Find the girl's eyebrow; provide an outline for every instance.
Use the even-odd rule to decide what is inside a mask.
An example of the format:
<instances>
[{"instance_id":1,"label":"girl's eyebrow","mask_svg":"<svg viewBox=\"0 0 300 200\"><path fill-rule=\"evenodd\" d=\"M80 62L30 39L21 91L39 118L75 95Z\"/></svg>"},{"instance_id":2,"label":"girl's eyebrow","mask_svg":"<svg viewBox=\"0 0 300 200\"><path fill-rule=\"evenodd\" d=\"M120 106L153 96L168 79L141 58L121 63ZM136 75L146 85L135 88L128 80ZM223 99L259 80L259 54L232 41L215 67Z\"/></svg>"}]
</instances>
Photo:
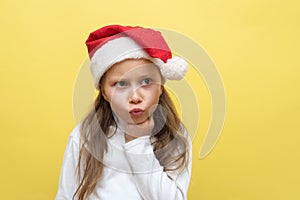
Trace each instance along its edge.
<instances>
[{"instance_id":1,"label":"girl's eyebrow","mask_svg":"<svg viewBox=\"0 0 300 200\"><path fill-rule=\"evenodd\" d=\"M152 71L149 71L145 72L140 72L134 73L134 74L129 76L129 77L125 75L112 75L107 77L108 80L113 81L121 81L119 80L127 81L132 78L137 79L151 78L152 79L158 79L159 75L158 76Z\"/></svg>"},{"instance_id":2,"label":"girl's eyebrow","mask_svg":"<svg viewBox=\"0 0 300 200\"><path fill-rule=\"evenodd\" d=\"M155 77L156 74L155 71L152 70L150 71L137 73L142 77L142 76Z\"/></svg>"},{"instance_id":3,"label":"girl's eyebrow","mask_svg":"<svg viewBox=\"0 0 300 200\"><path fill-rule=\"evenodd\" d=\"M146 79L146 78L150 79L155 82L159 82L159 78L161 77L157 76L153 75L155 74L144 74L146 75L142 75L138 77L139 80Z\"/></svg>"},{"instance_id":4,"label":"girl's eyebrow","mask_svg":"<svg viewBox=\"0 0 300 200\"><path fill-rule=\"evenodd\" d=\"M116 75L112 75L106 78L109 80L125 80L128 79L124 76Z\"/></svg>"},{"instance_id":5,"label":"girl's eyebrow","mask_svg":"<svg viewBox=\"0 0 300 200\"><path fill-rule=\"evenodd\" d=\"M139 78L149 78L154 77L150 74L147 74L139 76Z\"/></svg>"}]
</instances>

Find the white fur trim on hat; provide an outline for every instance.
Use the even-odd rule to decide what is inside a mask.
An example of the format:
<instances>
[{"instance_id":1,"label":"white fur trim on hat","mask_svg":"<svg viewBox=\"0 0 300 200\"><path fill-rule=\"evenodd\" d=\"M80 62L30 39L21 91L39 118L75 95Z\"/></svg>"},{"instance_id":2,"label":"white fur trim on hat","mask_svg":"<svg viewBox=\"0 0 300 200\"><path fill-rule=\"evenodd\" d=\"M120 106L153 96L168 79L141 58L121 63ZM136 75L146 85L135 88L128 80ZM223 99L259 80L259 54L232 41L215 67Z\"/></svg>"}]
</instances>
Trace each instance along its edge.
<instances>
[{"instance_id":1,"label":"white fur trim on hat","mask_svg":"<svg viewBox=\"0 0 300 200\"><path fill-rule=\"evenodd\" d=\"M99 82L104 73L112 66L117 63L127 59L133 58L134 59L144 58L149 60L156 64L159 68L163 77L170 80L178 80L182 79L185 74L187 70L187 64L185 60L179 57L174 57L167 60L167 63L165 63L159 58L153 58L141 47L132 39L128 37L121 37L109 41L102 46L98 49L96 51L91 59L91 63L90 66L91 70L94 80L95 87L99 90Z\"/></svg>"},{"instance_id":2,"label":"white fur trim on hat","mask_svg":"<svg viewBox=\"0 0 300 200\"><path fill-rule=\"evenodd\" d=\"M100 48L96 51L91 59L91 71L94 79L94 83L97 89L98 89L98 84L101 78L106 71L113 65L126 59L133 58L146 58L150 59L150 56L137 44L130 38L128 37L121 37L110 41L105 44Z\"/></svg>"}]
</instances>

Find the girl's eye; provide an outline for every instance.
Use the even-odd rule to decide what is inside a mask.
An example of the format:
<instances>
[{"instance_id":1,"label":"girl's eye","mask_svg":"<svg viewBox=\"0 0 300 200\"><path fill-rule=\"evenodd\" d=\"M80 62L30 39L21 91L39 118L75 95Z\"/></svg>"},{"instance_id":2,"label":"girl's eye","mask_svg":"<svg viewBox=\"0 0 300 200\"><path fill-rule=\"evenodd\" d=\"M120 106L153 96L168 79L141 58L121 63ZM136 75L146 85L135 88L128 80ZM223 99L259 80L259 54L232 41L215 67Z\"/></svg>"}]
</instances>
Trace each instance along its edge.
<instances>
[{"instance_id":1,"label":"girl's eye","mask_svg":"<svg viewBox=\"0 0 300 200\"><path fill-rule=\"evenodd\" d=\"M124 81L120 81L116 82L116 85L120 87L123 87L127 85L128 84Z\"/></svg>"},{"instance_id":2,"label":"girl's eye","mask_svg":"<svg viewBox=\"0 0 300 200\"><path fill-rule=\"evenodd\" d=\"M142 80L142 85L147 85L151 84L151 80L148 78Z\"/></svg>"}]
</instances>

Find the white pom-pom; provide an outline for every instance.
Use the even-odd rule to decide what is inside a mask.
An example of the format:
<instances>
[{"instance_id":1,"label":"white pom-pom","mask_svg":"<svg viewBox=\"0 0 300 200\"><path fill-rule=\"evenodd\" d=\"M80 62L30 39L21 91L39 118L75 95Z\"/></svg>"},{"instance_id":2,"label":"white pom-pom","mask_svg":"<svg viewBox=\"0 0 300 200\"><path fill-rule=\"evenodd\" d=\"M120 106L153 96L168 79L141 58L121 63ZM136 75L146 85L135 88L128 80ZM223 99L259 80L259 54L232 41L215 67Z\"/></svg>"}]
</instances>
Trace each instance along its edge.
<instances>
[{"instance_id":1,"label":"white pom-pom","mask_svg":"<svg viewBox=\"0 0 300 200\"><path fill-rule=\"evenodd\" d=\"M164 63L159 66L162 74L166 79L173 80L179 80L183 78L187 71L188 65L186 61L182 58L178 57L174 57L168 60L167 59L167 63Z\"/></svg>"}]
</instances>

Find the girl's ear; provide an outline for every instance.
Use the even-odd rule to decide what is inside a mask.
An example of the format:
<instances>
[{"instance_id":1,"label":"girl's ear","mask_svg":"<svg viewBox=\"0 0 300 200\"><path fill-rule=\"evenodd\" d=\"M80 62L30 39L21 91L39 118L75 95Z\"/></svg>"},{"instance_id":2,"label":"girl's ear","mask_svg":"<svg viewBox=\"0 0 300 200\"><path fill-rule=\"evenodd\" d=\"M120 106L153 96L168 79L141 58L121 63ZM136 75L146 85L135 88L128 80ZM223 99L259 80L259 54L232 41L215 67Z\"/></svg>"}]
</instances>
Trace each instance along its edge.
<instances>
[{"instance_id":1,"label":"girl's ear","mask_svg":"<svg viewBox=\"0 0 300 200\"><path fill-rule=\"evenodd\" d=\"M103 77L101 77L101 79L99 81L98 85L99 91L105 100L107 101L107 95L106 97L103 85Z\"/></svg>"},{"instance_id":2,"label":"girl's ear","mask_svg":"<svg viewBox=\"0 0 300 200\"><path fill-rule=\"evenodd\" d=\"M100 90L99 88L101 94L106 101L108 101L108 100L103 87L99 86Z\"/></svg>"},{"instance_id":3,"label":"girl's ear","mask_svg":"<svg viewBox=\"0 0 300 200\"><path fill-rule=\"evenodd\" d=\"M163 92L164 88L163 85L161 85L160 94L159 96L161 96Z\"/></svg>"},{"instance_id":4,"label":"girl's ear","mask_svg":"<svg viewBox=\"0 0 300 200\"><path fill-rule=\"evenodd\" d=\"M102 95L105 100L108 101L107 97L104 92L101 92Z\"/></svg>"}]
</instances>

